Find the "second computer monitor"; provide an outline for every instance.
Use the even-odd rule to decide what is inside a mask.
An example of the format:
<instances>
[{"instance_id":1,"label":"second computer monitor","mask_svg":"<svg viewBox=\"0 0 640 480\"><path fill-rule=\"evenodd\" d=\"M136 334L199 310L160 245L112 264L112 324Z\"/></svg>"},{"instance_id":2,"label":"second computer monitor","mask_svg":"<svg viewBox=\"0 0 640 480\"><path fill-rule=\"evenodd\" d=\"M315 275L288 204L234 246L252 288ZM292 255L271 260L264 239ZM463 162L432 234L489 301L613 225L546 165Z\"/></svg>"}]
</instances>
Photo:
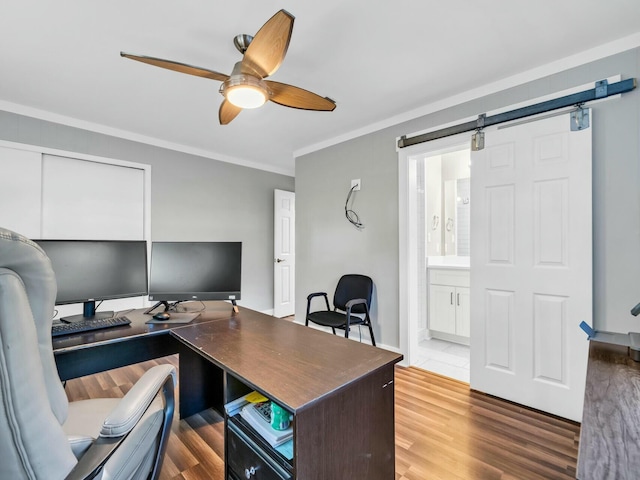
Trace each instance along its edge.
<instances>
[{"instance_id":1,"label":"second computer monitor","mask_svg":"<svg viewBox=\"0 0 640 480\"><path fill-rule=\"evenodd\" d=\"M241 295L242 242L152 242L151 263L149 282L149 299L158 302L172 302L194 300L239 300Z\"/></svg>"}]
</instances>

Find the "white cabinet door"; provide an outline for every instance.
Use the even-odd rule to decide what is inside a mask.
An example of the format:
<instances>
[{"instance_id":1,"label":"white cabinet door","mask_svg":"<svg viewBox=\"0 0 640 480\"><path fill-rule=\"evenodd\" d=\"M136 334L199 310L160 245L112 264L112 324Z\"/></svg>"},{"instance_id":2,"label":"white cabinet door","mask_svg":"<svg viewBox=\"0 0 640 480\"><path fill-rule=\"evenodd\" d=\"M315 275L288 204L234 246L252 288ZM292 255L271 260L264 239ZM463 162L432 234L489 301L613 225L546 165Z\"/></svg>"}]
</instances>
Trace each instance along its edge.
<instances>
[{"instance_id":1,"label":"white cabinet door","mask_svg":"<svg viewBox=\"0 0 640 480\"><path fill-rule=\"evenodd\" d=\"M440 285L430 285L429 292L429 329L445 333L456 334L456 325L454 297L455 295L453 287Z\"/></svg>"},{"instance_id":2,"label":"white cabinet door","mask_svg":"<svg viewBox=\"0 0 640 480\"><path fill-rule=\"evenodd\" d=\"M470 289L463 287L457 287L455 292L456 298L456 334L465 337L470 337Z\"/></svg>"},{"instance_id":3,"label":"white cabinet door","mask_svg":"<svg viewBox=\"0 0 640 480\"><path fill-rule=\"evenodd\" d=\"M469 271L454 269L430 269L429 274L430 285L429 290L429 329L435 332L445 333L468 338L470 334L470 304ZM462 342L463 339L456 339Z\"/></svg>"}]
</instances>

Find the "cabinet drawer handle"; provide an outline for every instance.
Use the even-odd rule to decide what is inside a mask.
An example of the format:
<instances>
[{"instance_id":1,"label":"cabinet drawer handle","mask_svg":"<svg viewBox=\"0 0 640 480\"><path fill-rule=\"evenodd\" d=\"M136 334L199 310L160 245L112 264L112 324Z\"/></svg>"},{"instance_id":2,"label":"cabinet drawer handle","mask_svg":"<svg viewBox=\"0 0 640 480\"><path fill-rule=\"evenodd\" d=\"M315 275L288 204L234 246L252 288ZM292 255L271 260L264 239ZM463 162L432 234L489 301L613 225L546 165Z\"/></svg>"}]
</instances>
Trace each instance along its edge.
<instances>
[{"instance_id":1,"label":"cabinet drawer handle","mask_svg":"<svg viewBox=\"0 0 640 480\"><path fill-rule=\"evenodd\" d=\"M245 476L248 480L255 475L256 471L255 467L251 467L246 469L245 470Z\"/></svg>"}]
</instances>

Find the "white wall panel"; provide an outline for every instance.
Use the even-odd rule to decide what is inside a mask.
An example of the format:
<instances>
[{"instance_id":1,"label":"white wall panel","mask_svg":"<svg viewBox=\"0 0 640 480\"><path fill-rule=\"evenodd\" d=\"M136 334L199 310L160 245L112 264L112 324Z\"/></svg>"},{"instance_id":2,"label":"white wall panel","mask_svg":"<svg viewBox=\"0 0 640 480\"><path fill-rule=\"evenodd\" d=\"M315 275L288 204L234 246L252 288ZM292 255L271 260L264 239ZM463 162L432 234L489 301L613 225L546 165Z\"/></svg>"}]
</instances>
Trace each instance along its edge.
<instances>
[{"instance_id":1,"label":"white wall panel","mask_svg":"<svg viewBox=\"0 0 640 480\"><path fill-rule=\"evenodd\" d=\"M567 133L553 133L555 134L543 135L533 139L533 144L534 152L533 159L535 165L540 166L546 164L562 162L568 162L568 140Z\"/></svg>"},{"instance_id":2,"label":"white wall panel","mask_svg":"<svg viewBox=\"0 0 640 480\"><path fill-rule=\"evenodd\" d=\"M501 370L514 371L513 358L513 340L514 300L515 294L511 291L487 290L485 294L486 298L485 326L486 358L485 364L490 367L496 368Z\"/></svg>"},{"instance_id":3,"label":"white wall panel","mask_svg":"<svg viewBox=\"0 0 640 480\"><path fill-rule=\"evenodd\" d=\"M487 148L486 156L487 162L487 169L495 172L497 170L502 170L513 171L515 164L515 158L514 153L515 147L514 143L505 143Z\"/></svg>"},{"instance_id":4,"label":"white wall panel","mask_svg":"<svg viewBox=\"0 0 640 480\"><path fill-rule=\"evenodd\" d=\"M285 254L292 254L291 248L291 244L290 240L291 234L291 225L290 218L284 217L281 222L280 226L282 238L281 248L282 248L281 252Z\"/></svg>"},{"instance_id":5,"label":"white wall panel","mask_svg":"<svg viewBox=\"0 0 640 480\"><path fill-rule=\"evenodd\" d=\"M290 283L290 278L292 278L292 274L291 269L289 265L282 266L281 285L281 295L280 299L282 303L285 303L293 301L291 294L292 291Z\"/></svg>"},{"instance_id":6,"label":"white wall panel","mask_svg":"<svg viewBox=\"0 0 640 480\"><path fill-rule=\"evenodd\" d=\"M514 216L515 208L515 189L514 185L501 186L491 187L486 189L486 203L489 214L487 218L488 223L487 227L488 237L488 262L491 264L513 264L515 256L514 245L515 247L515 220Z\"/></svg>"},{"instance_id":7,"label":"white wall panel","mask_svg":"<svg viewBox=\"0 0 640 480\"><path fill-rule=\"evenodd\" d=\"M534 182L534 264L538 266L567 266L568 262L569 202L568 203L569 189L568 179L561 179L557 180Z\"/></svg>"},{"instance_id":8,"label":"white wall panel","mask_svg":"<svg viewBox=\"0 0 640 480\"><path fill-rule=\"evenodd\" d=\"M539 294L535 294L533 302L534 308L534 346L533 350L534 360L534 379L561 384L566 384L567 353L565 348L566 342L566 297Z\"/></svg>"}]
</instances>

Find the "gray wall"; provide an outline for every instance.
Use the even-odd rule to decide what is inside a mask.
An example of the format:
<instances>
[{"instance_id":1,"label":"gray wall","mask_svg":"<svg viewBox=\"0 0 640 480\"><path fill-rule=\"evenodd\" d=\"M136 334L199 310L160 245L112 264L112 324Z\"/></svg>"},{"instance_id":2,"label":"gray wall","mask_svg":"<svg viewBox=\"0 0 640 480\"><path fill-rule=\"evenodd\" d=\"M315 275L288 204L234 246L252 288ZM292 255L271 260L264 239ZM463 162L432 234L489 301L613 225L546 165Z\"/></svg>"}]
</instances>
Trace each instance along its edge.
<instances>
[{"instance_id":1,"label":"gray wall","mask_svg":"<svg viewBox=\"0 0 640 480\"><path fill-rule=\"evenodd\" d=\"M296 316L298 320L304 318L306 295L312 291L332 291L341 273L358 272L371 274L377 286L377 309L374 320L378 342L399 347L398 288L398 158L395 148L396 137L441 125L492 110L619 74L624 78L640 77L640 48L616 55L394 126L296 158L296 183L297 223ZM640 91L634 90L619 99L593 104L593 275L594 321L596 328L623 332L640 330L640 320L629 315L629 309L640 300ZM362 191L357 193L354 207L367 227L359 233L344 218L344 202L352 178L362 178Z\"/></svg>"},{"instance_id":2,"label":"gray wall","mask_svg":"<svg viewBox=\"0 0 640 480\"><path fill-rule=\"evenodd\" d=\"M243 241L242 300L238 303L261 311L273 309L273 189L294 191L294 178L178 152L6 112L0 111L0 139L15 142L46 147L151 165L151 239L158 241ZM117 185L100 185L100 179L95 180L96 195L104 191L117 192Z\"/></svg>"}]
</instances>

